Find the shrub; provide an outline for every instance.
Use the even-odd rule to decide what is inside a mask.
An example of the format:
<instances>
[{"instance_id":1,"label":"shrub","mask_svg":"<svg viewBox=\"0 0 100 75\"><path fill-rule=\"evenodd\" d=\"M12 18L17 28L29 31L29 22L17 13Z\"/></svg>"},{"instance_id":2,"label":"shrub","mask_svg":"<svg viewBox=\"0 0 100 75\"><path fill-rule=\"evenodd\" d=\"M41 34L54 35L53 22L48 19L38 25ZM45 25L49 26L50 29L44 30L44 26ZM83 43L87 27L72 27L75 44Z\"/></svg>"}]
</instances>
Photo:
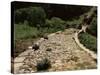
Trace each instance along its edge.
<instances>
[{"instance_id":1,"label":"shrub","mask_svg":"<svg viewBox=\"0 0 100 75\"><path fill-rule=\"evenodd\" d=\"M65 27L66 23L66 22L61 19L57 17L53 17L53 18L50 19L52 20L46 20L46 27L54 28L58 30L62 30L65 29L66 25Z\"/></svg>"},{"instance_id":2,"label":"shrub","mask_svg":"<svg viewBox=\"0 0 100 75\"><path fill-rule=\"evenodd\" d=\"M59 30L63 30L67 28L79 28L80 25L82 21L81 19L75 20L75 19L71 21L65 21L57 17L52 17L50 20L46 19L45 27L51 28L57 31Z\"/></svg>"},{"instance_id":3,"label":"shrub","mask_svg":"<svg viewBox=\"0 0 100 75\"><path fill-rule=\"evenodd\" d=\"M98 18L94 17L87 31L91 34L95 35L96 37L97 35L97 19Z\"/></svg>"},{"instance_id":4,"label":"shrub","mask_svg":"<svg viewBox=\"0 0 100 75\"><path fill-rule=\"evenodd\" d=\"M38 62L36 68L37 66L37 71L43 71L49 69L51 66L50 61L46 58L42 60L43 61Z\"/></svg>"},{"instance_id":5,"label":"shrub","mask_svg":"<svg viewBox=\"0 0 100 75\"><path fill-rule=\"evenodd\" d=\"M28 16L28 20L31 26L34 26L32 25L36 26L39 25L37 26L43 27L45 23L46 15L46 14L43 8L41 7L30 7L28 13L29 11Z\"/></svg>"},{"instance_id":6,"label":"shrub","mask_svg":"<svg viewBox=\"0 0 100 75\"><path fill-rule=\"evenodd\" d=\"M23 39L34 38L38 37L39 31L38 32L37 28L28 26L29 25L21 24L15 24L15 33L14 31L15 35L15 39Z\"/></svg>"},{"instance_id":7,"label":"shrub","mask_svg":"<svg viewBox=\"0 0 100 75\"><path fill-rule=\"evenodd\" d=\"M85 46L91 50L94 50L92 51L97 52L97 41L96 37L93 36L87 33L80 33L79 36L80 42Z\"/></svg>"},{"instance_id":8,"label":"shrub","mask_svg":"<svg viewBox=\"0 0 100 75\"><path fill-rule=\"evenodd\" d=\"M28 8L21 8L23 9L19 9L15 11L15 23L18 23L16 24L21 23L22 23L26 20L28 19Z\"/></svg>"},{"instance_id":9,"label":"shrub","mask_svg":"<svg viewBox=\"0 0 100 75\"><path fill-rule=\"evenodd\" d=\"M80 28L81 26L82 18L78 18L80 19L75 20L77 19L73 19L72 21L68 21L66 22L67 24L66 23L68 29L69 28Z\"/></svg>"},{"instance_id":10,"label":"shrub","mask_svg":"<svg viewBox=\"0 0 100 75\"><path fill-rule=\"evenodd\" d=\"M56 28L57 29L64 29L65 27L65 21L61 20L60 18L54 17L51 19L52 25L52 26Z\"/></svg>"},{"instance_id":11,"label":"shrub","mask_svg":"<svg viewBox=\"0 0 100 75\"><path fill-rule=\"evenodd\" d=\"M14 21L16 24L20 22L22 22L21 19L21 11L18 10L14 12L15 16L14 14L15 19L14 20L16 21Z\"/></svg>"},{"instance_id":12,"label":"shrub","mask_svg":"<svg viewBox=\"0 0 100 75\"><path fill-rule=\"evenodd\" d=\"M45 22L46 14L43 8L41 7L31 7L27 8L22 8L15 11L15 23L21 23L19 22L23 23L26 19L28 21L30 26L38 26L36 25L40 26L44 26Z\"/></svg>"}]
</instances>

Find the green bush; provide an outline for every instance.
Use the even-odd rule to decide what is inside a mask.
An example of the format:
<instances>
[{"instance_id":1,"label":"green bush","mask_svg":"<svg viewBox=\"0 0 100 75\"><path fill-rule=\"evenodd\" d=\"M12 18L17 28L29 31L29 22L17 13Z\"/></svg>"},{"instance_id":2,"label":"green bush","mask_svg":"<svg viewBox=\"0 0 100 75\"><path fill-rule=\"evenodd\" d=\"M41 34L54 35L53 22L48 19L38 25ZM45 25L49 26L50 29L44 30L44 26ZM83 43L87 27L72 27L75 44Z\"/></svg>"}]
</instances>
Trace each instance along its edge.
<instances>
[{"instance_id":1,"label":"green bush","mask_svg":"<svg viewBox=\"0 0 100 75\"><path fill-rule=\"evenodd\" d=\"M26 20L28 19L28 8L21 8L23 9L19 9L15 11L15 23L18 23L16 24L21 23L22 23Z\"/></svg>"},{"instance_id":2,"label":"green bush","mask_svg":"<svg viewBox=\"0 0 100 75\"><path fill-rule=\"evenodd\" d=\"M43 61L38 62L36 68L37 66L37 71L41 71L48 70L51 66L50 61L46 58L42 60Z\"/></svg>"},{"instance_id":3,"label":"green bush","mask_svg":"<svg viewBox=\"0 0 100 75\"><path fill-rule=\"evenodd\" d=\"M79 39L82 44L91 50L94 50L92 51L97 52L97 41L96 37L93 36L87 33L80 33L79 35Z\"/></svg>"},{"instance_id":4,"label":"green bush","mask_svg":"<svg viewBox=\"0 0 100 75\"><path fill-rule=\"evenodd\" d=\"M15 11L15 23L21 23L19 22L23 23L26 19L27 20L30 26L42 26L40 27L44 26L46 17L46 14L43 8L41 7L30 7L28 8L22 8Z\"/></svg>"},{"instance_id":5,"label":"green bush","mask_svg":"<svg viewBox=\"0 0 100 75\"><path fill-rule=\"evenodd\" d=\"M15 13L15 20L14 18L15 22L16 23L22 22L21 19L21 11L17 10L18 11L15 11L14 15Z\"/></svg>"},{"instance_id":6,"label":"green bush","mask_svg":"<svg viewBox=\"0 0 100 75\"><path fill-rule=\"evenodd\" d=\"M37 28L28 26L29 25L22 24L24 25L20 24L15 24L15 32L14 30L15 35L15 39L22 39L35 38L37 37L39 32L38 32Z\"/></svg>"},{"instance_id":7,"label":"green bush","mask_svg":"<svg viewBox=\"0 0 100 75\"><path fill-rule=\"evenodd\" d=\"M66 22L61 19L57 17L52 17L51 20L46 20L46 27L51 28L53 28L57 30L64 30L66 27Z\"/></svg>"},{"instance_id":8,"label":"green bush","mask_svg":"<svg viewBox=\"0 0 100 75\"><path fill-rule=\"evenodd\" d=\"M91 34L95 35L96 37L97 35L97 17L94 17L92 21L90 26L89 27L87 31Z\"/></svg>"},{"instance_id":9,"label":"green bush","mask_svg":"<svg viewBox=\"0 0 100 75\"><path fill-rule=\"evenodd\" d=\"M52 17L50 20L46 19L45 27L48 27L49 30L51 28L57 31L59 30L63 30L69 28L79 28L80 25L82 21L81 19L75 20L75 19L71 21L65 21L60 18L56 17Z\"/></svg>"},{"instance_id":10,"label":"green bush","mask_svg":"<svg viewBox=\"0 0 100 75\"><path fill-rule=\"evenodd\" d=\"M65 27L65 21L64 21L61 19L56 17L52 17L54 18L51 18L52 26L58 29L64 29Z\"/></svg>"},{"instance_id":11,"label":"green bush","mask_svg":"<svg viewBox=\"0 0 100 75\"><path fill-rule=\"evenodd\" d=\"M80 18L76 20L77 19L74 19L70 21L66 21L68 29L69 28L79 28L81 25L82 21L82 17L80 17Z\"/></svg>"},{"instance_id":12,"label":"green bush","mask_svg":"<svg viewBox=\"0 0 100 75\"><path fill-rule=\"evenodd\" d=\"M28 21L31 26L37 26L38 24L39 27L43 27L45 23L46 15L46 14L43 8L41 7L32 7L28 8L31 9L27 12L29 12L28 17Z\"/></svg>"}]
</instances>

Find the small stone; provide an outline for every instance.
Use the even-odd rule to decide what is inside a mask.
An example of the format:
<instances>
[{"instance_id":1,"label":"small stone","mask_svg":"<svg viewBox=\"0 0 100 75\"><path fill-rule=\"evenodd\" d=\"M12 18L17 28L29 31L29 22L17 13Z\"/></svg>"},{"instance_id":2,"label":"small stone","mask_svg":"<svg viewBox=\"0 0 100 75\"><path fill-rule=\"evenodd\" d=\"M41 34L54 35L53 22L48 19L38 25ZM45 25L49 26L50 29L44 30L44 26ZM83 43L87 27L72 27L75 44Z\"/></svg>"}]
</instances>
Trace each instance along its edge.
<instances>
[{"instance_id":1,"label":"small stone","mask_svg":"<svg viewBox=\"0 0 100 75\"><path fill-rule=\"evenodd\" d=\"M29 46L28 48L29 50L32 49L32 46Z\"/></svg>"},{"instance_id":2,"label":"small stone","mask_svg":"<svg viewBox=\"0 0 100 75\"><path fill-rule=\"evenodd\" d=\"M46 35L44 35L43 38L48 40L48 36Z\"/></svg>"},{"instance_id":3,"label":"small stone","mask_svg":"<svg viewBox=\"0 0 100 75\"><path fill-rule=\"evenodd\" d=\"M51 51L52 49L51 48L47 48L46 51Z\"/></svg>"}]
</instances>

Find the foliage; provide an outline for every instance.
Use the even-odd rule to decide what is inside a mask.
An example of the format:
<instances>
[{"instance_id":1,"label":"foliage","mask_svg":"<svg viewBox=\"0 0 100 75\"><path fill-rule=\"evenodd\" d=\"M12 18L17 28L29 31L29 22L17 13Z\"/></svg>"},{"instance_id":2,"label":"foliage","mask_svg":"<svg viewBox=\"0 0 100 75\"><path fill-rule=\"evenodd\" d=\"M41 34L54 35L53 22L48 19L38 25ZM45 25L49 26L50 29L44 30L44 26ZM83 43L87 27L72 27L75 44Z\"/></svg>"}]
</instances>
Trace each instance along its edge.
<instances>
[{"instance_id":1,"label":"foliage","mask_svg":"<svg viewBox=\"0 0 100 75\"><path fill-rule=\"evenodd\" d=\"M39 7L32 7L28 9L31 9L29 10L29 14L28 19L29 25L33 26L37 26L38 24L38 27L42 26L40 27L44 26L46 17L46 14L43 8Z\"/></svg>"},{"instance_id":2,"label":"foliage","mask_svg":"<svg viewBox=\"0 0 100 75\"><path fill-rule=\"evenodd\" d=\"M80 18L76 20L77 19L75 19L71 21L66 21L67 25L67 28L77 28L81 25L82 21L82 18Z\"/></svg>"},{"instance_id":3,"label":"foliage","mask_svg":"<svg viewBox=\"0 0 100 75\"><path fill-rule=\"evenodd\" d=\"M37 71L41 71L49 69L51 66L50 61L46 58L42 60L43 61L38 62L36 68L37 66Z\"/></svg>"},{"instance_id":4,"label":"foliage","mask_svg":"<svg viewBox=\"0 0 100 75\"><path fill-rule=\"evenodd\" d=\"M24 21L28 19L28 11L27 13L28 9L29 8L22 8L24 9L19 9L14 12L15 16L15 23L18 23L16 24L20 23L24 23Z\"/></svg>"},{"instance_id":5,"label":"foliage","mask_svg":"<svg viewBox=\"0 0 100 75\"><path fill-rule=\"evenodd\" d=\"M35 3L21 2L14 2L14 9L16 10L24 8L33 7L40 7L44 8L45 12L46 11L48 19L49 18L55 17L53 16L59 17L65 20L68 19L69 20L74 18L77 19L77 17L78 17L84 13L88 12L90 10L91 6L87 6L77 5L69 5L59 4L61 5L57 4L48 4L50 3L45 4L39 3Z\"/></svg>"},{"instance_id":6,"label":"foliage","mask_svg":"<svg viewBox=\"0 0 100 75\"><path fill-rule=\"evenodd\" d=\"M63 30L69 28L79 28L79 27L82 22L82 18L76 20L76 19L71 20L73 21L68 21L67 19L67 21L60 19L62 18L54 17L50 18L52 19L46 19L45 27L48 27L48 29L52 29L51 28L57 31L59 30Z\"/></svg>"},{"instance_id":7,"label":"foliage","mask_svg":"<svg viewBox=\"0 0 100 75\"><path fill-rule=\"evenodd\" d=\"M47 18L46 23L46 27L55 29L56 30L64 30L66 27L66 22L63 20L57 17L52 17L49 21Z\"/></svg>"},{"instance_id":8,"label":"foliage","mask_svg":"<svg viewBox=\"0 0 100 75\"><path fill-rule=\"evenodd\" d=\"M37 37L39 32L38 32L37 28L33 27L31 27L27 25L23 24L25 25L21 24L15 24L15 32L14 30L15 35L15 39L23 39L32 38L36 38Z\"/></svg>"},{"instance_id":9,"label":"foliage","mask_svg":"<svg viewBox=\"0 0 100 75\"><path fill-rule=\"evenodd\" d=\"M87 31L91 34L95 35L96 37L97 35L97 17L94 17L92 21L90 26L89 27Z\"/></svg>"},{"instance_id":10,"label":"foliage","mask_svg":"<svg viewBox=\"0 0 100 75\"><path fill-rule=\"evenodd\" d=\"M25 40L38 38L39 37L43 37L47 39L49 39L45 36L44 36L45 34L54 33L54 32L63 30L67 28L78 28L80 25L82 21L82 18L84 17L79 18L79 14L80 16L83 12L87 12L90 7L89 8L82 6L84 7L81 7L75 6L75 9L73 9L73 6L62 6L62 7L54 5L54 7L49 5L47 6L49 7L43 6L39 6L41 5L37 6L35 4L35 7L28 7L20 8L19 10L19 8L14 11L15 23L14 25L15 27L14 35L15 33L14 38L16 39L13 39L18 41L16 42L15 40L15 46L17 50L15 51L16 55L18 52L18 54L22 52L23 50L24 52L24 48L27 47L26 44L29 44L25 42ZM97 42L92 40L94 38L90 38L93 37L89 35L89 37L86 33L85 36L83 36L84 34L82 34L81 33L80 38L85 40L81 40L84 44L85 42L86 47L93 48L90 50L96 50L96 45L93 45ZM97 26L96 22L96 18L94 18L93 22L92 22L90 27L89 30L90 30L92 34L93 33L97 32L96 27ZM24 40L25 45L23 44L21 43L23 42L19 40ZM61 12L64 10L66 12ZM22 46L24 46L23 48L22 50ZM74 11L78 10L77 11L77 12ZM88 36L89 38L86 37ZM56 13L55 11L56 9ZM20 45L19 43L20 41ZM83 11L80 11L81 10ZM55 16L57 17L54 17ZM91 40L93 41L90 41ZM92 43L94 44L91 44Z\"/></svg>"},{"instance_id":11,"label":"foliage","mask_svg":"<svg viewBox=\"0 0 100 75\"><path fill-rule=\"evenodd\" d=\"M80 42L85 46L91 50L94 50L92 51L97 52L97 42L96 37L93 36L87 33L80 33L79 36Z\"/></svg>"},{"instance_id":12,"label":"foliage","mask_svg":"<svg viewBox=\"0 0 100 75\"><path fill-rule=\"evenodd\" d=\"M30 8L25 8L19 9L15 11L15 23L21 23L19 22L23 23L26 19L27 20L30 26L35 26L39 25L43 26L45 22L46 16L46 14L43 8L41 7L28 7Z\"/></svg>"},{"instance_id":13,"label":"foliage","mask_svg":"<svg viewBox=\"0 0 100 75\"><path fill-rule=\"evenodd\" d=\"M16 50L15 54L17 55L23 51L24 51L24 47L22 47L23 45L23 43L19 41L22 40L33 39L41 37L43 37L47 39L47 36L44 36L50 34L48 33L53 33L60 30L60 31L66 29L67 28L74 27L70 24L79 23L77 21L75 22L76 21L70 22L72 21L68 22L67 22L59 18L55 17L51 18L50 20L48 19L46 19L46 22L43 27L38 27L40 28L33 26L35 25L31 26L30 26L28 21L26 20L22 23L16 24L14 25L15 29L14 28L15 32L14 30L15 35L15 39L16 41L17 39L17 43L15 40L15 44L14 46L17 48L15 48ZM27 45L25 44L24 44L25 46Z\"/></svg>"}]
</instances>

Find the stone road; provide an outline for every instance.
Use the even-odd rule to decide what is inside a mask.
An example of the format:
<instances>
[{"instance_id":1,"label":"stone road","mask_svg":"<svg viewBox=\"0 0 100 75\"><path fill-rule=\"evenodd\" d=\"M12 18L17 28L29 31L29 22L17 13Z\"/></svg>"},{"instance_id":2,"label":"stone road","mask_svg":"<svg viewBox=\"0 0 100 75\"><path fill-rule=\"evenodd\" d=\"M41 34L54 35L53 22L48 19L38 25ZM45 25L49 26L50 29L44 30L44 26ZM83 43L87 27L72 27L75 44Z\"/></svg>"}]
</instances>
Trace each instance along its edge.
<instances>
[{"instance_id":1,"label":"stone road","mask_svg":"<svg viewBox=\"0 0 100 75\"><path fill-rule=\"evenodd\" d=\"M55 33L53 33L49 35L48 34L48 39L39 38L41 39L37 41L39 44L40 48L38 50L34 51L34 49L29 49L22 53L17 57L14 60L14 73L30 73L37 72L37 67L36 69L37 63L38 62L46 58L49 59L51 66L52 67L47 70L48 71L63 71L72 70L89 69L93 69L97 67L97 64L96 63L90 55L85 51L80 48L76 43L73 37L75 33L76 29L70 28L71 29L67 29L62 32L63 31L59 31ZM48 48L52 49L50 50L52 51L47 51Z\"/></svg>"}]
</instances>

